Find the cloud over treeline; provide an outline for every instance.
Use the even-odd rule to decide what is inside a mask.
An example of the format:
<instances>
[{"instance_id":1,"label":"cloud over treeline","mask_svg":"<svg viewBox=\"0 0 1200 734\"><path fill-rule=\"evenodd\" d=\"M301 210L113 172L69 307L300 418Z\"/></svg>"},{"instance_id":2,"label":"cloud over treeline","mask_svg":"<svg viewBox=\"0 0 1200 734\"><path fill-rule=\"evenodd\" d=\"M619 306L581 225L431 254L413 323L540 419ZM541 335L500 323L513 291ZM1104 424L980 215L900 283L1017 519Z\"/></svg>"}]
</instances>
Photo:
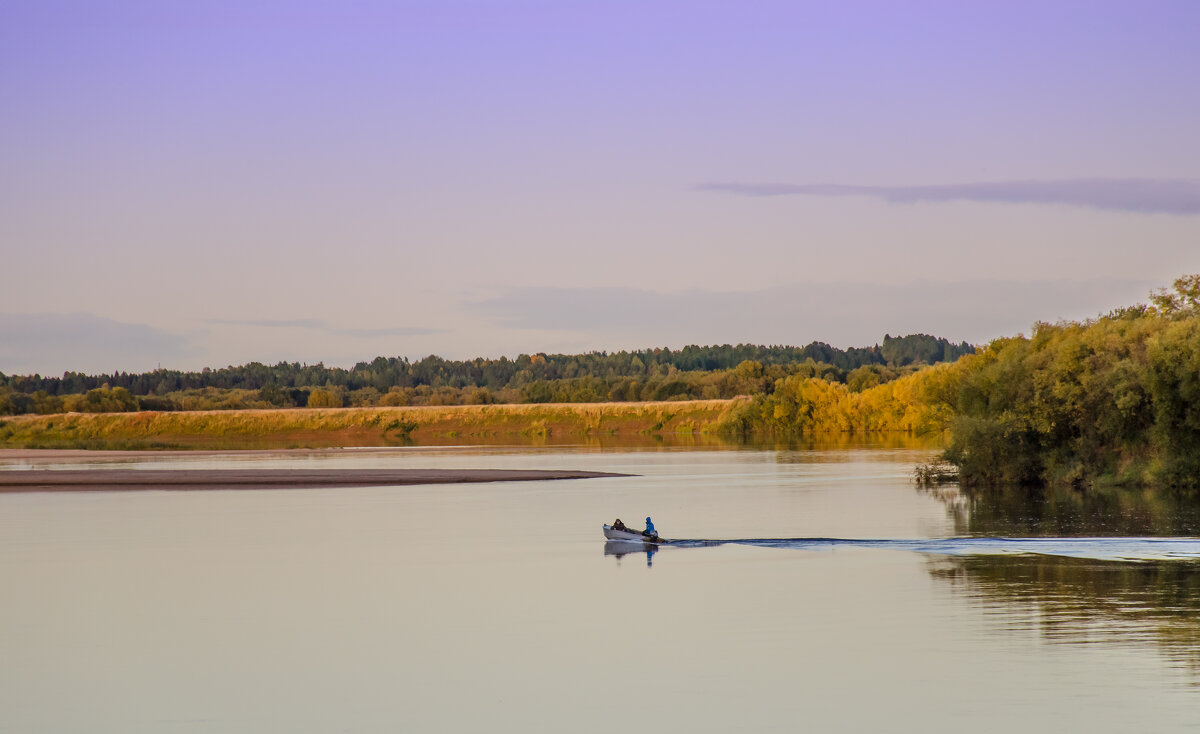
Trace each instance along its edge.
<instances>
[{"instance_id":1,"label":"cloud over treeline","mask_svg":"<svg viewBox=\"0 0 1200 734\"><path fill-rule=\"evenodd\" d=\"M697 190L757 197L784 196L868 196L899 204L963 201L1018 204L1052 204L1084 207L1104 210L1158 214L1189 215L1200 214L1200 181L1180 179L1125 178L1097 178L1048 181L1019 181L926 185L875 186L857 185L765 183L707 183L696 186Z\"/></svg>"}]
</instances>

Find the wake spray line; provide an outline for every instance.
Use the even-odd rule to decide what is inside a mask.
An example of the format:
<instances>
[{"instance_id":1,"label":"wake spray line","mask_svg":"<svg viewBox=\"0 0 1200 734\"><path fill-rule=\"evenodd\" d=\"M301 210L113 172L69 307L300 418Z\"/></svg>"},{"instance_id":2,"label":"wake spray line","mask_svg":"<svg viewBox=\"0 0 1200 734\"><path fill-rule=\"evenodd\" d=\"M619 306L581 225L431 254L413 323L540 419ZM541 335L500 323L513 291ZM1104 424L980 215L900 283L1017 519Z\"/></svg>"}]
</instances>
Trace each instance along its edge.
<instances>
[{"instance_id":1,"label":"wake spray line","mask_svg":"<svg viewBox=\"0 0 1200 734\"><path fill-rule=\"evenodd\" d=\"M666 539L659 544L663 547L695 548L734 545L811 550L831 549L842 546L896 550L951 556L988 555L1038 555L1103 560L1130 561L1200 561L1200 538L1152 537L1081 537L1075 538L1053 537L1016 538L1002 537L956 537L932 539L854 539L830 538Z\"/></svg>"}]
</instances>

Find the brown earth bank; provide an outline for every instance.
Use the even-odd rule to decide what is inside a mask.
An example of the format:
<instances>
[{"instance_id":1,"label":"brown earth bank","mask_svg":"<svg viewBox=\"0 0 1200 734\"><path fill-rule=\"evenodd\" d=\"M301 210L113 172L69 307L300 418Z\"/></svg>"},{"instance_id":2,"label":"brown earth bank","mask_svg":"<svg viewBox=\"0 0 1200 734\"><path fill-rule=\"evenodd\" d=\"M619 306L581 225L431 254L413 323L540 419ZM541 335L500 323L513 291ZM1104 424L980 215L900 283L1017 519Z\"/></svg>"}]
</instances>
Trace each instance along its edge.
<instances>
[{"instance_id":1,"label":"brown earth bank","mask_svg":"<svg viewBox=\"0 0 1200 734\"><path fill-rule=\"evenodd\" d=\"M349 469L311 470L307 469L167 470L142 470L103 469L99 470L26 470L0 471L0 492L103 490L107 491L148 490L302 488L466 483L596 478L631 476L626 474L569 470L424 469L361 470Z\"/></svg>"}]
</instances>

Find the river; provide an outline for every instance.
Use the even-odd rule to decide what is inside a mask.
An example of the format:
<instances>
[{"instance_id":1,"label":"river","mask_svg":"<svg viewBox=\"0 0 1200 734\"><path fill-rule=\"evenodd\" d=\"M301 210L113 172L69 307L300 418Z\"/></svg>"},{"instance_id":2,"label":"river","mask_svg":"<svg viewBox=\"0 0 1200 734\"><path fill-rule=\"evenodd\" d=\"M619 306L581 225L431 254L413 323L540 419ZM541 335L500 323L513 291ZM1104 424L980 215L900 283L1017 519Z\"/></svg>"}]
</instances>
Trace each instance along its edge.
<instances>
[{"instance_id":1,"label":"river","mask_svg":"<svg viewBox=\"0 0 1200 734\"><path fill-rule=\"evenodd\" d=\"M863 445L792 448L416 448L342 453L168 456L101 464L126 468L546 468L623 472L638 476L565 481L327 489L0 493L0 732L607 732L629 728L677 732L847 732L1178 731L1200 727L1200 539L1195 503L1163 492L968 495L952 485L923 491L910 480L913 465L932 456L927 447ZM683 540L652 553L604 542L600 525L619 516L632 526L648 514L664 537Z\"/></svg>"}]
</instances>

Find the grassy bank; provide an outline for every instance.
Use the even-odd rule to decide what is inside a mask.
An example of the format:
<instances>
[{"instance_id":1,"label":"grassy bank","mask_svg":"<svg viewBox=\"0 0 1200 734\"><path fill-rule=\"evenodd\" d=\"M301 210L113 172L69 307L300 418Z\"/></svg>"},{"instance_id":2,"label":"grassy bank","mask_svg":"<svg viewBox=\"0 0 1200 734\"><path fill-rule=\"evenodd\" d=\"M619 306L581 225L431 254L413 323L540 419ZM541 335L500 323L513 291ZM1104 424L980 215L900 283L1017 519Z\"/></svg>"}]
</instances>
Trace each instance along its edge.
<instances>
[{"instance_id":1,"label":"grassy bank","mask_svg":"<svg viewBox=\"0 0 1200 734\"><path fill-rule=\"evenodd\" d=\"M168 449L173 448L210 449L358 446L532 443L556 444L640 437L659 438L679 443L716 442L717 427L739 400L704 400L632 403L554 404L259 410L69 414L12 417L0 420L0 448Z\"/></svg>"}]
</instances>

